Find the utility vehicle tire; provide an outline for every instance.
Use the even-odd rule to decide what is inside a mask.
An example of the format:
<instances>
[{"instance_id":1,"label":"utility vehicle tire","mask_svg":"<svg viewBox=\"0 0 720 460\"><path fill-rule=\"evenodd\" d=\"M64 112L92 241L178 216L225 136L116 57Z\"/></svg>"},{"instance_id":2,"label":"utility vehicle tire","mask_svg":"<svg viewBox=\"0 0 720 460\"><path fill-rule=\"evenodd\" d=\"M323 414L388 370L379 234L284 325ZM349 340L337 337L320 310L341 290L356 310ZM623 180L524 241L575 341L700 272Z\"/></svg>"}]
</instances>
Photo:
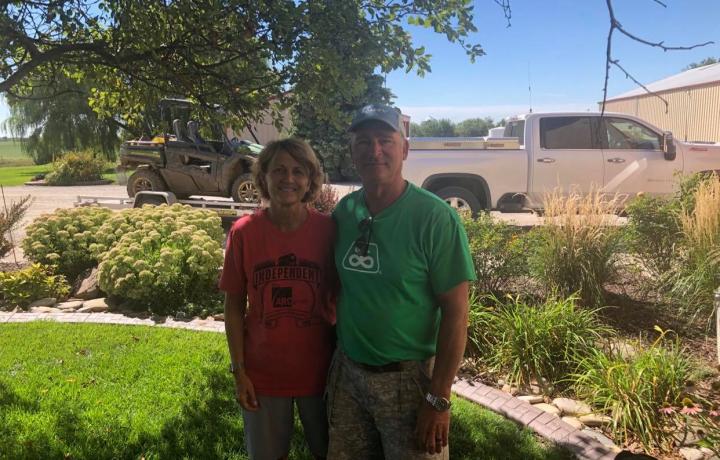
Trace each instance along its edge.
<instances>
[{"instance_id":1,"label":"utility vehicle tire","mask_svg":"<svg viewBox=\"0 0 720 460\"><path fill-rule=\"evenodd\" d=\"M154 171L147 169L138 169L128 178L127 187L127 192L129 197L134 198L137 192L144 191L166 191L167 187L161 177Z\"/></svg>"},{"instance_id":2,"label":"utility vehicle tire","mask_svg":"<svg viewBox=\"0 0 720 460\"><path fill-rule=\"evenodd\" d=\"M252 175L249 173L240 175L233 183L231 190L231 196L234 201L240 203L259 203L259 193L254 183Z\"/></svg>"},{"instance_id":3,"label":"utility vehicle tire","mask_svg":"<svg viewBox=\"0 0 720 460\"><path fill-rule=\"evenodd\" d=\"M476 196L470 191L462 187L450 186L438 190L435 194L441 198L453 208L459 211L469 211L473 216L480 212L483 208Z\"/></svg>"}]
</instances>

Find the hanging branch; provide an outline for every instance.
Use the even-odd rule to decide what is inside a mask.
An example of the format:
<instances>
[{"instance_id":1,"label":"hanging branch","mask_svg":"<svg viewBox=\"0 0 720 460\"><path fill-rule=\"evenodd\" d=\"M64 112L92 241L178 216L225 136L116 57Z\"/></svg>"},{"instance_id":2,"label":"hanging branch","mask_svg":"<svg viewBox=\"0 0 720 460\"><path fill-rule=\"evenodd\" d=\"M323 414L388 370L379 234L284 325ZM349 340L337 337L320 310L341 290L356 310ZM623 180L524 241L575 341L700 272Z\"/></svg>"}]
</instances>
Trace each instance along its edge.
<instances>
[{"instance_id":1,"label":"hanging branch","mask_svg":"<svg viewBox=\"0 0 720 460\"><path fill-rule=\"evenodd\" d=\"M511 25L512 12L510 2L510 0L494 0L495 3L502 8L503 12L504 15L507 22L508 29Z\"/></svg>"},{"instance_id":2,"label":"hanging branch","mask_svg":"<svg viewBox=\"0 0 720 460\"><path fill-rule=\"evenodd\" d=\"M657 42L653 42L639 37L627 31L616 18L612 4L612 0L606 0L607 7L610 21L610 28L608 33L606 51L606 68L604 81L602 106L601 111L601 116L604 115L606 102L610 68L614 66L623 72L625 76L641 87L649 94L660 99L665 104L665 113L667 113L669 108L669 104L667 100L641 83L623 67L619 64L619 60L612 58L612 38L615 30L631 39L642 44L652 47L660 48L664 51L691 50L695 48L707 46L715 42L709 41L702 43L689 46L666 46L663 41ZM666 4L659 0L652 0L656 3L666 8Z\"/></svg>"}]
</instances>

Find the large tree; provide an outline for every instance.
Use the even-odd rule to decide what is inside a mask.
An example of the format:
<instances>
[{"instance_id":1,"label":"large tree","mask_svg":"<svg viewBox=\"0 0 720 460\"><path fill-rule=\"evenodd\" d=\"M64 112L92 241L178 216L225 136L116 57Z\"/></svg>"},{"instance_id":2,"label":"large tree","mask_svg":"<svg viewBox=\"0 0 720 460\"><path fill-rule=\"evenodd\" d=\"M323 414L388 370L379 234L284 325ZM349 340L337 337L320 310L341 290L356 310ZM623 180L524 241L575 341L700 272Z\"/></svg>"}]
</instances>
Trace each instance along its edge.
<instances>
[{"instance_id":1,"label":"large tree","mask_svg":"<svg viewBox=\"0 0 720 460\"><path fill-rule=\"evenodd\" d=\"M115 159L115 152L119 144L119 124L115 119L99 117L88 104L88 92L89 84L80 84L69 78L57 76L55 88L37 87L34 92L36 97L28 99L11 96L7 98L11 116L5 123L6 129L17 137L23 138L22 148L33 160L36 164L44 164L52 161L56 155L68 150L90 149L97 153L101 153L110 160ZM64 95L54 98L49 92L62 91Z\"/></svg>"},{"instance_id":2,"label":"large tree","mask_svg":"<svg viewBox=\"0 0 720 460\"><path fill-rule=\"evenodd\" d=\"M22 97L36 97L39 89L61 96L64 91L57 78L62 75L80 82L93 81L88 97L89 103L98 116L115 119L131 128L141 126L148 102L169 95L188 95L209 111L220 104L228 121L241 125L261 118L266 109L277 110L301 92L314 100L321 119L335 119L341 104L325 103L321 96L331 91L353 98L366 91L367 69L380 69L385 72L402 67L423 73L429 70L429 57L423 47L415 44L405 27L408 23L431 28L464 48L471 60L483 54L481 47L467 42L467 35L475 30L471 0L177 0L36 0L0 2L0 92ZM332 40L328 40L328 30L332 30ZM338 21L347 27L336 27Z\"/></svg>"}]
</instances>

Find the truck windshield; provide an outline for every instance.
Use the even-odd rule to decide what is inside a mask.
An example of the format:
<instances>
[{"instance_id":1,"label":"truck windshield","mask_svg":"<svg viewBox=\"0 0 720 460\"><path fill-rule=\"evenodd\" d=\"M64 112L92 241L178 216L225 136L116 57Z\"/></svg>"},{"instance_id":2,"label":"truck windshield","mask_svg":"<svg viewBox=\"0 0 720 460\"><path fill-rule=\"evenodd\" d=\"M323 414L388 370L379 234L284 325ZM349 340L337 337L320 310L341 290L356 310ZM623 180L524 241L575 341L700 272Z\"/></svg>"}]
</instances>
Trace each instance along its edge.
<instances>
[{"instance_id":1,"label":"truck windshield","mask_svg":"<svg viewBox=\"0 0 720 460\"><path fill-rule=\"evenodd\" d=\"M513 137L518 138L519 143L521 146L524 145L524 130L525 120L516 120L508 123L505 127L503 137Z\"/></svg>"}]
</instances>

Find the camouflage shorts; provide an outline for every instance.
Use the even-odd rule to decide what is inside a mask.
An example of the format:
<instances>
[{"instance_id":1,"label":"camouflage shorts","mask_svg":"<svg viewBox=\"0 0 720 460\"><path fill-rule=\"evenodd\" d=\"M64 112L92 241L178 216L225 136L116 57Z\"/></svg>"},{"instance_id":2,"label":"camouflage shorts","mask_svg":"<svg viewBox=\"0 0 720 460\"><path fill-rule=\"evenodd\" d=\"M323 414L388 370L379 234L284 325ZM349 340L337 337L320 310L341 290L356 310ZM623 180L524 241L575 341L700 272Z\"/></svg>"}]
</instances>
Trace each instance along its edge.
<instances>
[{"instance_id":1,"label":"camouflage shorts","mask_svg":"<svg viewBox=\"0 0 720 460\"><path fill-rule=\"evenodd\" d=\"M416 413L424 402L424 396L429 386L432 361L404 363L403 370L396 372L377 373L366 370L354 363L338 348L333 359L327 383L327 402L329 433L328 459L334 460L355 459L430 459L439 460L448 458L449 446L439 454L431 455L418 449L415 441Z\"/></svg>"}]
</instances>

